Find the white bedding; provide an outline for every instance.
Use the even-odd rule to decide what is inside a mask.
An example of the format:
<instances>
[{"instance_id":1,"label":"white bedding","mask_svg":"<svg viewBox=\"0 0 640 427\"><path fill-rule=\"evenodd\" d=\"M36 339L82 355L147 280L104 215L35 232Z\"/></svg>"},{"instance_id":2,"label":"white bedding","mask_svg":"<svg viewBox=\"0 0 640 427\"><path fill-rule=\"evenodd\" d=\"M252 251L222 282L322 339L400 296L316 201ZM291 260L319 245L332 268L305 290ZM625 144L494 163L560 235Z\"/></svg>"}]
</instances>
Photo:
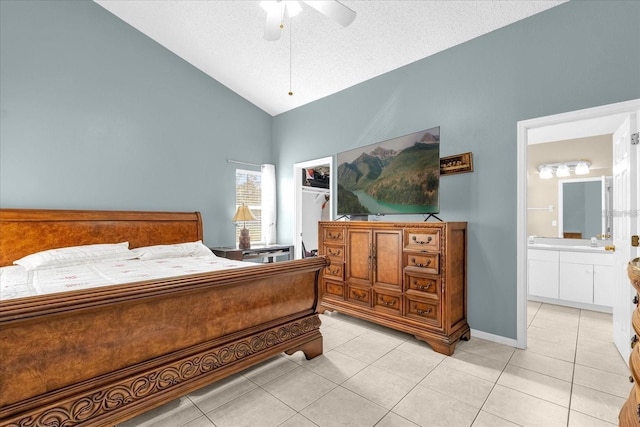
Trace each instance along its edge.
<instances>
[{"instance_id":1,"label":"white bedding","mask_svg":"<svg viewBox=\"0 0 640 427\"><path fill-rule=\"evenodd\" d=\"M212 255L201 256L145 260L135 259L103 262L27 271L24 267L16 265L0 268L0 301L17 298L118 284L186 275L213 271L231 268L238 268L255 265L248 262L234 261Z\"/></svg>"}]
</instances>

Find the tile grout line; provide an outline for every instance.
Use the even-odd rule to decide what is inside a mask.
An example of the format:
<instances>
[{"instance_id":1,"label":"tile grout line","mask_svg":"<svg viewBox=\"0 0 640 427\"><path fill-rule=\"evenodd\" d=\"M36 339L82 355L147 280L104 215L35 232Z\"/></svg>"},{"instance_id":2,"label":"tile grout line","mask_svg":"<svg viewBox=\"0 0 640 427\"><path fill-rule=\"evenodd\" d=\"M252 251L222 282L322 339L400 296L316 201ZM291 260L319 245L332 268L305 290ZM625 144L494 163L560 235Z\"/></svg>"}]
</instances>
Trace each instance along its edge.
<instances>
[{"instance_id":1,"label":"tile grout line","mask_svg":"<svg viewBox=\"0 0 640 427\"><path fill-rule=\"evenodd\" d=\"M569 398L569 405L567 415L567 421L566 425L569 426L571 415L571 408L572 404L573 392L575 377L576 362L577 358L578 346L578 342L580 334L580 326L582 319L582 309L580 309L578 320L578 330L576 335L574 355L572 365L572 371L570 391Z\"/></svg>"},{"instance_id":2,"label":"tile grout line","mask_svg":"<svg viewBox=\"0 0 640 427\"><path fill-rule=\"evenodd\" d=\"M503 368L500 374L497 378L486 397L478 413L474 419L472 423L475 422L478 416L484 409L486 403L497 385L500 378L503 374L505 369L506 369L516 352L515 348L509 359ZM511 423L516 424L514 421L508 420L488 411L484 411L496 417L504 420ZM543 305L539 305L531 321L527 327L528 328L535 318L539 309Z\"/></svg>"}]
</instances>

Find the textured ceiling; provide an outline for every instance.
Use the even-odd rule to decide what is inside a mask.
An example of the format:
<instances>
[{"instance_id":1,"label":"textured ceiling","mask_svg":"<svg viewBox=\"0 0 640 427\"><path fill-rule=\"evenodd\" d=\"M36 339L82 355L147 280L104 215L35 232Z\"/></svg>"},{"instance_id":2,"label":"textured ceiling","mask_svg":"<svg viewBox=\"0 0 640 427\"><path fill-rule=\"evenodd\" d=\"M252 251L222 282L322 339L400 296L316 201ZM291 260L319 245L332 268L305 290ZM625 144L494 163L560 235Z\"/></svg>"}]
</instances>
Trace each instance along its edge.
<instances>
[{"instance_id":1,"label":"textured ceiling","mask_svg":"<svg viewBox=\"0 0 640 427\"><path fill-rule=\"evenodd\" d=\"M507 0L489 1L382 1L345 0L340 2L357 12L356 20L348 27L343 27L302 2L302 13L285 22L286 27L279 41L265 41L263 37L266 13L256 1L170 0L93 0L98 4L271 115L276 115L339 91L560 4L566 0L524 1ZM289 96L290 78L293 96Z\"/></svg>"}]
</instances>

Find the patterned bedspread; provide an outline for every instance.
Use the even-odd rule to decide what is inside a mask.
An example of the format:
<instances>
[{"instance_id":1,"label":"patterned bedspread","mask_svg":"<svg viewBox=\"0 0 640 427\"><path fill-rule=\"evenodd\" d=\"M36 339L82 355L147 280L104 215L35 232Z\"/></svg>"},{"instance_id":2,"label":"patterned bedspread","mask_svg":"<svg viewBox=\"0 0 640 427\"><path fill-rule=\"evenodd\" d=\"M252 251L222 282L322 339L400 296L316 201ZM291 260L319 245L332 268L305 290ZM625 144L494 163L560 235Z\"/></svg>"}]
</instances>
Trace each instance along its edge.
<instances>
[{"instance_id":1,"label":"patterned bedspread","mask_svg":"<svg viewBox=\"0 0 640 427\"><path fill-rule=\"evenodd\" d=\"M0 268L0 300L4 300L82 289L194 274L233 268L240 268L255 265L254 263L229 260L213 255L209 256L188 257L145 260L140 259L113 261L28 271L20 266L10 266Z\"/></svg>"}]
</instances>

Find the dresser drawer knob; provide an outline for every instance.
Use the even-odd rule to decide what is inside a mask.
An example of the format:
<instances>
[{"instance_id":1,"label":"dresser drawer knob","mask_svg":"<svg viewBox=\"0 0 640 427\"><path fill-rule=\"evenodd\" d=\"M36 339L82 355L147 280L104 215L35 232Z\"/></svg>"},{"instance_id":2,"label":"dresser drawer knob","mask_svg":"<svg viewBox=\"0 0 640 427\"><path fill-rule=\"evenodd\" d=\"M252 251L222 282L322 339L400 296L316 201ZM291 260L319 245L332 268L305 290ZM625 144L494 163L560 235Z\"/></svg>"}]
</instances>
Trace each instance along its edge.
<instances>
[{"instance_id":1,"label":"dresser drawer knob","mask_svg":"<svg viewBox=\"0 0 640 427\"><path fill-rule=\"evenodd\" d=\"M634 383L634 379L633 376L629 376L629 381L630 383Z\"/></svg>"},{"instance_id":2,"label":"dresser drawer knob","mask_svg":"<svg viewBox=\"0 0 640 427\"><path fill-rule=\"evenodd\" d=\"M633 304L638 305L639 301L638 297L639 296L635 295L632 300Z\"/></svg>"},{"instance_id":3,"label":"dresser drawer knob","mask_svg":"<svg viewBox=\"0 0 640 427\"><path fill-rule=\"evenodd\" d=\"M426 241L421 240L417 240L417 236L412 236L412 239L415 243L423 245L430 243L432 240L432 236L428 236Z\"/></svg>"},{"instance_id":4,"label":"dresser drawer knob","mask_svg":"<svg viewBox=\"0 0 640 427\"><path fill-rule=\"evenodd\" d=\"M428 290L431 286L433 284L429 283L425 285L418 284L418 282L416 281L414 281L414 285L415 285L417 290L422 290L420 291Z\"/></svg>"},{"instance_id":5,"label":"dresser drawer knob","mask_svg":"<svg viewBox=\"0 0 640 427\"><path fill-rule=\"evenodd\" d=\"M433 309L429 308L425 310L416 310L417 314L424 316L429 314L433 311L431 310Z\"/></svg>"},{"instance_id":6,"label":"dresser drawer knob","mask_svg":"<svg viewBox=\"0 0 640 427\"><path fill-rule=\"evenodd\" d=\"M357 300L362 301L366 301L367 299L368 294L366 292L356 291L352 291L352 297Z\"/></svg>"},{"instance_id":7,"label":"dresser drawer knob","mask_svg":"<svg viewBox=\"0 0 640 427\"><path fill-rule=\"evenodd\" d=\"M431 264L431 260L429 259L427 259L425 263L421 263L417 262L415 258L412 258L411 261L414 266L421 267L427 267Z\"/></svg>"},{"instance_id":8,"label":"dresser drawer knob","mask_svg":"<svg viewBox=\"0 0 640 427\"><path fill-rule=\"evenodd\" d=\"M637 342L638 340L638 338L636 334L634 334L631 339L631 346L632 350L633 348Z\"/></svg>"}]
</instances>

